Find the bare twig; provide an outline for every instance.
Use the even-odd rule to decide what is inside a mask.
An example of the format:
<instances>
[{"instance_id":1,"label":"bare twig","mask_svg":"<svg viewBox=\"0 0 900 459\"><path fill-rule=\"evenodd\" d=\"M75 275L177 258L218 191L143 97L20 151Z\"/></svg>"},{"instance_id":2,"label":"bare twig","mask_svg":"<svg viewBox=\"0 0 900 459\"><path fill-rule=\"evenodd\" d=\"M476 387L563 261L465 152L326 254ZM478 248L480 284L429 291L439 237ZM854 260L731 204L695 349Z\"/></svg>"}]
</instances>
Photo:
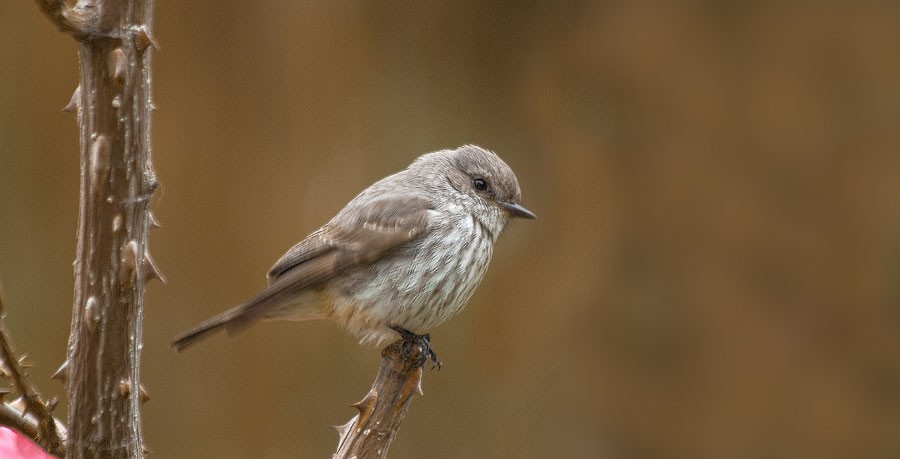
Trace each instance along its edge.
<instances>
[{"instance_id":1,"label":"bare twig","mask_svg":"<svg viewBox=\"0 0 900 459\"><path fill-rule=\"evenodd\" d=\"M360 413L343 426L337 427L340 437L338 448L332 459L344 459L355 458L362 459L385 458L390 447L408 410L413 394L422 394L421 385L423 373L423 365L427 360L425 349L420 344L398 341L385 348L382 352L383 359L375 381L368 394L359 402L353 405Z\"/></svg>"},{"instance_id":2,"label":"bare twig","mask_svg":"<svg viewBox=\"0 0 900 459\"><path fill-rule=\"evenodd\" d=\"M65 454L65 438L57 428L57 422L52 415L52 411L55 407L58 400L54 398L47 402L43 401L38 392L27 377L21 361L16 356L10 344L3 322L3 309L2 296L0 296L0 359L3 365L3 373L11 382L15 390L22 395L19 409L5 403L0 404L0 423L16 429L27 435L51 453L57 455Z\"/></svg>"}]
</instances>

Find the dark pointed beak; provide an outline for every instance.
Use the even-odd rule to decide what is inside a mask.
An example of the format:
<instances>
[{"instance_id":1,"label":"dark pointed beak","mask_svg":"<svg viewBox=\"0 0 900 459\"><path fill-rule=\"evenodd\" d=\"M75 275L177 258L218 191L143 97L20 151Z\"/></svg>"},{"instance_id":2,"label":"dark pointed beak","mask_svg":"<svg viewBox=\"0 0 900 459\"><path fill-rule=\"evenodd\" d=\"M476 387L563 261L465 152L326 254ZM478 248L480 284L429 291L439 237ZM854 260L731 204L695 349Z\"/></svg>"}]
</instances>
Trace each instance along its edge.
<instances>
[{"instance_id":1,"label":"dark pointed beak","mask_svg":"<svg viewBox=\"0 0 900 459\"><path fill-rule=\"evenodd\" d=\"M513 203L500 203L504 208L510 212L513 217L525 218L530 219L537 219L536 215L519 204Z\"/></svg>"}]
</instances>

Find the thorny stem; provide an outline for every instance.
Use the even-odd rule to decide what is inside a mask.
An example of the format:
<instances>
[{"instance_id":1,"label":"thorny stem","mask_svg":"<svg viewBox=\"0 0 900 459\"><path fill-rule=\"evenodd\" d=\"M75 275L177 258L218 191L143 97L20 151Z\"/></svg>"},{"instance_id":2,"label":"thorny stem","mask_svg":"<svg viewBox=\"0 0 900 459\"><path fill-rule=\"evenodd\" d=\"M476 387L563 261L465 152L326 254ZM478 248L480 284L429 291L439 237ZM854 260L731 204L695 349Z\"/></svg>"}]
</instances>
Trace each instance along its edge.
<instances>
[{"instance_id":1,"label":"thorny stem","mask_svg":"<svg viewBox=\"0 0 900 459\"><path fill-rule=\"evenodd\" d=\"M391 344L382 351L382 362L372 388L364 398L353 406L359 410L359 414L343 426L337 427L340 437L338 448L332 459L382 459L387 457L387 453L410 406L412 395L422 393L421 385L423 373L423 365L428 359L429 350L424 343L402 340Z\"/></svg>"},{"instance_id":2,"label":"thorny stem","mask_svg":"<svg viewBox=\"0 0 900 459\"><path fill-rule=\"evenodd\" d=\"M59 29L70 34L79 42L80 83L67 110L77 113L80 132L81 179L76 254L73 314L65 365L68 369L68 457L143 457L141 417L140 371L144 290L148 280L161 277L149 253L148 236L153 220L150 210L150 199L158 184L151 160L151 61L153 0L80 0L71 8L65 0L36 0L40 7Z\"/></svg>"},{"instance_id":3,"label":"thorny stem","mask_svg":"<svg viewBox=\"0 0 900 459\"><path fill-rule=\"evenodd\" d=\"M0 424L15 428L32 439L52 454L59 455L65 454L65 440L61 432L57 430L57 422L52 415L52 411L55 407L58 400L54 399L48 402L44 402L37 391L28 378L22 364L12 349L4 325L4 309L1 295L0 297L0 359L3 365L3 375L12 382L14 389L22 395L21 404L22 408L18 409L5 403L0 406Z\"/></svg>"}]
</instances>

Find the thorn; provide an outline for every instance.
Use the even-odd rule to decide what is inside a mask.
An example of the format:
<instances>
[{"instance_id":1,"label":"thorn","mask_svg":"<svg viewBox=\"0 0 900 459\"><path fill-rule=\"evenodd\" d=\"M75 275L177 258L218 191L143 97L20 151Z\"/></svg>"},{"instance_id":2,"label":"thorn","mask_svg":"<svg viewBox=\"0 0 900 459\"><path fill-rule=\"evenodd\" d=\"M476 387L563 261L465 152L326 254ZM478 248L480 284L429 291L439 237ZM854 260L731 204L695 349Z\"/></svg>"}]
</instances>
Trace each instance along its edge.
<instances>
[{"instance_id":1,"label":"thorn","mask_svg":"<svg viewBox=\"0 0 900 459\"><path fill-rule=\"evenodd\" d=\"M159 51L159 45L146 25L142 25L134 28L136 32L135 37L135 43L138 49L138 51L142 53L150 46Z\"/></svg>"},{"instance_id":2,"label":"thorn","mask_svg":"<svg viewBox=\"0 0 900 459\"><path fill-rule=\"evenodd\" d=\"M351 405L351 407L356 408L362 415L368 411L372 411L377 400L377 389L373 386L364 398L357 402Z\"/></svg>"},{"instance_id":3,"label":"thorn","mask_svg":"<svg viewBox=\"0 0 900 459\"><path fill-rule=\"evenodd\" d=\"M22 417L25 417L26 406L25 399L22 395L9 403L11 407L22 413Z\"/></svg>"},{"instance_id":4,"label":"thorn","mask_svg":"<svg viewBox=\"0 0 900 459\"><path fill-rule=\"evenodd\" d=\"M30 414L36 416L38 414L34 412L32 406L26 402L24 395L15 401L17 402L21 400L22 409L21 412L21 416L23 419Z\"/></svg>"},{"instance_id":5,"label":"thorn","mask_svg":"<svg viewBox=\"0 0 900 459\"><path fill-rule=\"evenodd\" d=\"M423 394L421 384L424 373L424 368L420 366L413 370L413 374L409 377L401 391L399 400L403 401L409 399L413 394L417 393L421 395Z\"/></svg>"},{"instance_id":6,"label":"thorn","mask_svg":"<svg viewBox=\"0 0 900 459\"><path fill-rule=\"evenodd\" d=\"M152 211L148 211L149 216L149 220L151 228L162 228L162 226L157 219L155 215Z\"/></svg>"},{"instance_id":7,"label":"thorn","mask_svg":"<svg viewBox=\"0 0 900 459\"><path fill-rule=\"evenodd\" d=\"M18 363L19 365L23 370L28 369L33 367L33 364L27 361L28 355L24 353L18 358Z\"/></svg>"},{"instance_id":8,"label":"thorn","mask_svg":"<svg viewBox=\"0 0 900 459\"><path fill-rule=\"evenodd\" d=\"M77 86L72 95L70 100L66 106L61 111L72 113L76 113L78 109L80 102L80 95L81 89L80 85Z\"/></svg>"},{"instance_id":9,"label":"thorn","mask_svg":"<svg viewBox=\"0 0 900 459\"><path fill-rule=\"evenodd\" d=\"M159 110L157 106L153 101L149 101L148 103L150 111L157 111Z\"/></svg>"},{"instance_id":10,"label":"thorn","mask_svg":"<svg viewBox=\"0 0 900 459\"><path fill-rule=\"evenodd\" d=\"M357 409L359 413L357 424L357 429L366 424L370 416L373 414L378 397L377 389L373 386L364 398L351 406Z\"/></svg>"},{"instance_id":11,"label":"thorn","mask_svg":"<svg viewBox=\"0 0 900 459\"><path fill-rule=\"evenodd\" d=\"M5 396L13 392L12 388L8 387L0 387L0 401L2 401Z\"/></svg>"},{"instance_id":12,"label":"thorn","mask_svg":"<svg viewBox=\"0 0 900 459\"><path fill-rule=\"evenodd\" d=\"M163 275L150 254L149 251L145 250L144 255L143 263L145 268L143 272L144 276L144 282L148 282L154 278L158 279L164 284L168 283L166 277Z\"/></svg>"},{"instance_id":13,"label":"thorn","mask_svg":"<svg viewBox=\"0 0 900 459\"><path fill-rule=\"evenodd\" d=\"M140 401L141 405L142 405L151 399L151 398L148 392L143 385L144 384L140 384L139 387L140 397Z\"/></svg>"},{"instance_id":14,"label":"thorn","mask_svg":"<svg viewBox=\"0 0 900 459\"><path fill-rule=\"evenodd\" d=\"M146 455L154 453L152 451L144 445L142 443L142 453Z\"/></svg>"},{"instance_id":15,"label":"thorn","mask_svg":"<svg viewBox=\"0 0 900 459\"><path fill-rule=\"evenodd\" d=\"M353 417L350 421L343 425L333 426L337 431L340 438L341 439L345 438L353 425L358 420L359 416L358 415Z\"/></svg>"},{"instance_id":16,"label":"thorn","mask_svg":"<svg viewBox=\"0 0 900 459\"><path fill-rule=\"evenodd\" d=\"M58 380L66 384L69 378L69 361L65 360L61 365L51 377L51 379Z\"/></svg>"}]
</instances>

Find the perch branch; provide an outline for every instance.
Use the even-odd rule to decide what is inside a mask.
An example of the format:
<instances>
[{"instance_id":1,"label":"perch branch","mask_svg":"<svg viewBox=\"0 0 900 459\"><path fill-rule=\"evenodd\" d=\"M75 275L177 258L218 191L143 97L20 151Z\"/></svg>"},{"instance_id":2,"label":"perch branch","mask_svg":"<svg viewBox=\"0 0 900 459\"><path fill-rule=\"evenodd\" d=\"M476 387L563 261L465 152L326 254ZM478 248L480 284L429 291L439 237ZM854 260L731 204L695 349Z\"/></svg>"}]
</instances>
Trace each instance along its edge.
<instances>
[{"instance_id":1,"label":"perch branch","mask_svg":"<svg viewBox=\"0 0 900 459\"><path fill-rule=\"evenodd\" d=\"M422 394L421 385L423 374L423 366L429 357L422 344L399 340L382 350L382 362L372 387L366 396L353 406L360 412L345 425L337 427L340 437L338 448L332 459L382 459L387 457L387 453L409 408L413 393Z\"/></svg>"},{"instance_id":2,"label":"perch branch","mask_svg":"<svg viewBox=\"0 0 900 459\"><path fill-rule=\"evenodd\" d=\"M65 454L64 444L65 440L57 425L58 421L51 414L59 400L54 398L44 403L38 392L28 378L21 362L12 349L4 325L2 296L0 299L0 359L3 365L3 374L12 384L14 389L23 397L12 404L0 403L0 423L18 430L32 439L52 454L58 455Z\"/></svg>"}]
</instances>

